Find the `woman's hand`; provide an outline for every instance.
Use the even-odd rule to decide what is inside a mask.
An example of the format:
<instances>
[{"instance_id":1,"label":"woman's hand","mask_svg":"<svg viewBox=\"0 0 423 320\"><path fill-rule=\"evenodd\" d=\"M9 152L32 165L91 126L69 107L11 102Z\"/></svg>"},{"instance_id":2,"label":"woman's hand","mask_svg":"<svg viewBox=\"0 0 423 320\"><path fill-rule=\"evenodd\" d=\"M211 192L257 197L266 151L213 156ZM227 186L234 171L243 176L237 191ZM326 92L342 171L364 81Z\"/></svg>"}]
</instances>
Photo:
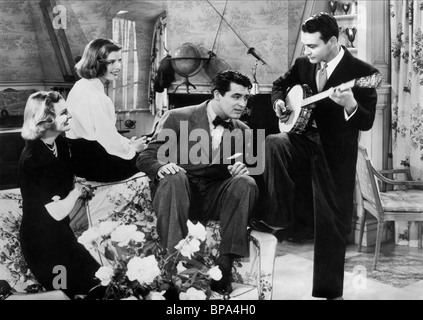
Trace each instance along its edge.
<instances>
[{"instance_id":1,"label":"woman's hand","mask_svg":"<svg viewBox=\"0 0 423 320\"><path fill-rule=\"evenodd\" d=\"M75 186L75 188L70 192L66 198L62 199L57 195L52 197L52 201L46 204L45 207L50 215L57 221L61 221L71 213L75 206L78 202L82 205L82 198L80 202L79 200L81 195L82 195L83 189L81 186Z\"/></svg>"},{"instance_id":2,"label":"woman's hand","mask_svg":"<svg viewBox=\"0 0 423 320\"><path fill-rule=\"evenodd\" d=\"M139 153L143 151L147 146L146 140L148 139L145 137L141 137L137 139L136 137L132 137L130 141L130 143L134 148L137 153Z\"/></svg>"}]
</instances>

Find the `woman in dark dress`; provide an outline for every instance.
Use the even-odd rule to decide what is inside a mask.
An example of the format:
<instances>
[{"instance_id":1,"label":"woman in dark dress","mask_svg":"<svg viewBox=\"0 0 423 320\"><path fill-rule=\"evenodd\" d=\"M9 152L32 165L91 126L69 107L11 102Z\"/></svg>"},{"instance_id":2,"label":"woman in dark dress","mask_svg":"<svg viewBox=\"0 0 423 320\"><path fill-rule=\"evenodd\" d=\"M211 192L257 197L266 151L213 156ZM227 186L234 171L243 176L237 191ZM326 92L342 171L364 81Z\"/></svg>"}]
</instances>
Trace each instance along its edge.
<instances>
[{"instance_id":1,"label":"woman in dark dress","mask_svg":"<svg viewBox=\"0 0 423 320\"><path fill-rule=\"evenodd\" d=\"M53 92L38 92L31 95L28 100L25 109L22 136L26 141L26 145L21 155L19 163L19 183L23 200L23 214L20 235L22 251L29 268L42 286L47 290L62 290L71 300L77 295L85 295L100 282L94 276L99 267L97 262L83 246L79 244L70 226L69 213L82 204L82 190L74 187L74 175L71 169L68 145L62 133L68 130L70 116L67 111L66 103L60 93Z\"/></svg>"}]
</instances>

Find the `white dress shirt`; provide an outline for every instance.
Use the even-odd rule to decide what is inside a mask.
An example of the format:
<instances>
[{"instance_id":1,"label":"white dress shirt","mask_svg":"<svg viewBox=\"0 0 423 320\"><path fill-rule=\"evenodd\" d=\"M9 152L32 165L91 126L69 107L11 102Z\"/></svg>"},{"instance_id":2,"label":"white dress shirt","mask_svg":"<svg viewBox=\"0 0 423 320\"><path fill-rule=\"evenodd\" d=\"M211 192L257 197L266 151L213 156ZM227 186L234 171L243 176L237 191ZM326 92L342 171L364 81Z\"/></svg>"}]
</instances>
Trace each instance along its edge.
<instances>
[{"instance_id":1,"label":"white dress shirt","mask_svg":"<svg viewBox=\"0 0 423 320\"><path fill-rule=\"evenodd\" d=\"M210 129L210 133L212 138L212 144L213 150L217 149L222 141L222 137L224 132L224 127L220 125L219 126L215 126L214 127L213 122L216 117L217 116L212 107L211 102L209 102L207 106L207 114L209 122ZM227 121L231 121L229 120L224 120Z\"/></svg>"},{"instance_id":2,"label":"white dress shirt","mask_svg":"<svg viewBox=\"0 0 423 320\"><path fill-rule=\"evenodd\" d=\"M67 99L68 109L73 118L70 121L70 130L66 132L66 136L71 139L76 139L81 138L92 141L96 141L102 145L109 154L114 155L127 160L132 159L136 153L134 147L130 144L130 140L123 136L117 131L115 110L113 102L104 92L104 87L102 83L98 78L88 79L83 78L77 81L69 93Z\"/></svg>"}]
</instances>

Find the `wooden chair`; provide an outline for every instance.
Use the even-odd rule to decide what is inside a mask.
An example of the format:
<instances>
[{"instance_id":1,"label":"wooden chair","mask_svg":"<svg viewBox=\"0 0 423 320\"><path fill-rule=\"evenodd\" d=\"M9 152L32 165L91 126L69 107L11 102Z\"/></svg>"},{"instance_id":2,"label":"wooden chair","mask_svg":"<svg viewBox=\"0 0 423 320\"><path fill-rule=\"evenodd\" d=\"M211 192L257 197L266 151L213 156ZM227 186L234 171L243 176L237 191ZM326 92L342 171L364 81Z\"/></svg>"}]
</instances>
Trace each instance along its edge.
<instances>
[{"instance_id":1,"label":"wooden chair","mask_svg":"<svg viewBox=\"0 0 423 320\"><path fill-rule=\"evenodd\" d=\"M378 221L374 265L374 270L376 269L380 250L383 227L385 222L390 221L413 221L418 223L419 235L418 233L419 249L422 245L422 234L421 230L423 218L423 181L412 181L409 169L399 169L378 171L374 168L365 148L359 145L357 164L357 177L362 198L361 208L363 209L360 230L358 251L360 252L362 244L363 234L367 213L372 214ZM393 186L399 186L398 190L390 191L381 191L381 182ZM390 176L394 174L404 174L407 179L404 181L392 180L384 175Z\"/></svg>"}]
</instances>

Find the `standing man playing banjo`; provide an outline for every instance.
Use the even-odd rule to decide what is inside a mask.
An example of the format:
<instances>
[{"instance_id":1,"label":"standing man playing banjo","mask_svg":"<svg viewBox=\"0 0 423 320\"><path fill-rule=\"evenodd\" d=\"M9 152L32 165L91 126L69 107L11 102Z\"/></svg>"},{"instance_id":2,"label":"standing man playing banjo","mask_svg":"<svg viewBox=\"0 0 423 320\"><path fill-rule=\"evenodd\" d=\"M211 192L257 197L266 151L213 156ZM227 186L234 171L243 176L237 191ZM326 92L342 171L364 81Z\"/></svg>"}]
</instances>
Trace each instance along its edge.
<instances>
[{"instance_id":1,"label":"standing man playing banjo","mask_svg":"<svg viewBox=\"0 0 423 320\"><path fill-rule=\"evenodd\" d=\"M279 119L281 133L266 137L266 158L264 176L265 188L264 193L264 209L252 224L253 228L274 233L281 228L287 236L300 238L314 236L314 259L313 296L331 299L342 299L346 242L346 237L351 230L359 130L370 130L374 122L377 99L376 87L380 82L380 75L374 67L356 58L343 46L338 43L339 29L335 18L326 13L319 13L306 20L302 26L301 39L305 49L304 56L299 57L289 71L274 82L271 96L274 109ZM303 115L296 104L310 90L315 93L326 90L315 104L309 105ZM306 126L283 132L284 126L299 115L307 118L297 119L298 123L306 122ZM341 86L357 78L364 79L364 84ZM365 83L368 77L374 80L377 84Z\"/></svg>"}]
</instances>

